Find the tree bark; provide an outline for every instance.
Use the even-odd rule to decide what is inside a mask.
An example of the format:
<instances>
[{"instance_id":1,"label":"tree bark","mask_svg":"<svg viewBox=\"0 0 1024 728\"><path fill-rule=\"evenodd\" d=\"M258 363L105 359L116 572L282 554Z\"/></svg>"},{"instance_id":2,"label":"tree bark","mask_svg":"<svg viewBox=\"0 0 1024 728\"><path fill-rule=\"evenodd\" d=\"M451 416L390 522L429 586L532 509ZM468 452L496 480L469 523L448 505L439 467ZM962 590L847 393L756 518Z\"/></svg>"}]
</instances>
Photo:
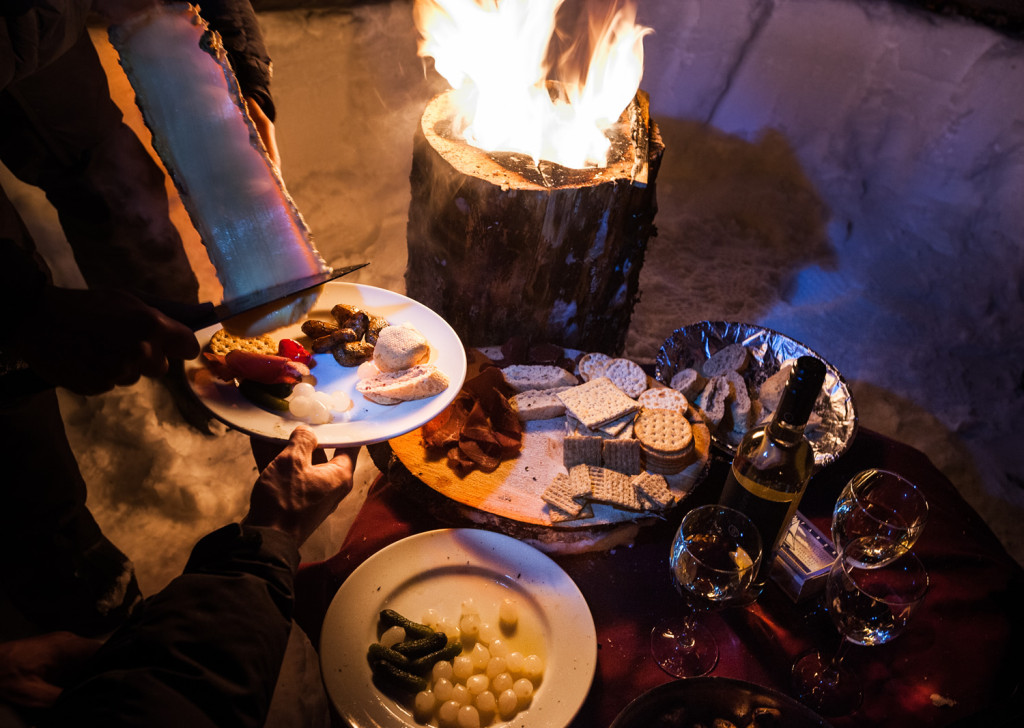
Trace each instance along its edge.
<instances>
[{"instance_id":1,"label":"tree bark","mask_svg":"<svg viewBox=\"0 0 1024 728\"><path fill-rule=\"evenodd\" d=\"M439 95L428 105L415 136L411 177L412 196L407 230L408 264L405 277L407 293L445 318L467 346L487 346L517 335L579 349L617 355L623 351L633 309L639 297L639 276L656 212L655 179L664 148L655 123L649 119L646 95L640 92L612 135L614 160L608 167L576 170L512 153L487 153L451 137L448 94Z\"/></svg>"}]
</instances>

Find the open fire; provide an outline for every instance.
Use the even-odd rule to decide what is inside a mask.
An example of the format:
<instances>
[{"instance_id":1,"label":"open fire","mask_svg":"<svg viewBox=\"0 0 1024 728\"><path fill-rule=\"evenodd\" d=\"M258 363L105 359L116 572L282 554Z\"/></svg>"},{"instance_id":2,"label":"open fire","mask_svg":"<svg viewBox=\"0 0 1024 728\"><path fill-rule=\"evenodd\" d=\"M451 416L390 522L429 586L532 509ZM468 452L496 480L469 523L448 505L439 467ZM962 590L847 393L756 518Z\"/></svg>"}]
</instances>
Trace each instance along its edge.
<instances>
[{"instance_id":1,"label":"open fire","mask_svg":"<svg viewBox=\"0 0 1024 728\"><path fill-rule=\"evenodd\" d=\"M642 39L649 30L636 25L633 0L416 0L415 18L423 38L419 50L454 87L428 102L414 139L405 292L443 316L467 346L487 346L518 336L611 355L622 351L639 289L639 276L657 208L655 181L664 148L639 82L642 74Z\"/></svg>"},{"instance_id":2,"label":"open fire","mask_svg":"<svg viewBox=\"0 0 1024 728\"><path fill-rule=\"evenodd\" d=\"M415 0L414 18L421 37L419 55L433 59L435 70L452 85L453 132L474 147L493 152L514 152L528 155L536 162L544 160L576 169L608 166L610 145L609 133L638 92L643 69L643 37L652 31L635 23L636 5L618 0L589 1L579 8L564 0Z\"/></svg>"}]
</instances>

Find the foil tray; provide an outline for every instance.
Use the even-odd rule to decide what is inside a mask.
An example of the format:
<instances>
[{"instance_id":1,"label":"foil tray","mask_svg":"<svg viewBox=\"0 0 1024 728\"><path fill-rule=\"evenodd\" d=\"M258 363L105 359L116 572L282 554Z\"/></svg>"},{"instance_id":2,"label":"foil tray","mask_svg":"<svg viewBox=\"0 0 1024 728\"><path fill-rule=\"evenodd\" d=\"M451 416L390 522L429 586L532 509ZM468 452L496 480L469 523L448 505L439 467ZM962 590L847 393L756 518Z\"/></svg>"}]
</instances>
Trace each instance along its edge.
<instances>
[{"instance_id":1,"label":"foil tray","mask_svg":"<svg viewBox=\"0 0 1024 728\"><path fill-rule=\"evenodd\" d=\"M763 382L780 369L787 361L806 355L814 356L826 364L826 377L806 433L814 453L816 467L820 470L840 457L849 447L855 436L858 424L854 401L846 381L837 369L821 356L805 345L781 333L759 325L733 322L702 321L677 329L667 338L656 357L655 374L657 380L667 385L677 371L687 368L700 368L700 364L724 346L740 342L750 351L750 359L743 376L753 397ZM733 432L724 433L711 430L713 449L730 459L734 455L742 435Z\"/></svg>"}]
</instances>

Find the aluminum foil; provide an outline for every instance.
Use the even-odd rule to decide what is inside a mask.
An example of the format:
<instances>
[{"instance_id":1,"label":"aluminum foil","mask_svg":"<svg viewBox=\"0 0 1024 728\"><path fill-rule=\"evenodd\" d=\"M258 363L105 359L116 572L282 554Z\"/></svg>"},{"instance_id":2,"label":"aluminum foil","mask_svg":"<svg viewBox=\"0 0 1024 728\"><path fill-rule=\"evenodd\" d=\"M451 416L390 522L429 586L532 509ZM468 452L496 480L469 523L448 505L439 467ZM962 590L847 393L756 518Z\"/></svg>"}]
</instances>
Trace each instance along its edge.
<instances>
[{"instance_id":1,"label":"aluminum foil","mask_svg":"<svg viewBox=\"0 0 1024 728\"><path fill-rule=\"evenodd\" d=\"M753 399L763 382L780 369L787 361L806 355L814 356L826 364L826 377L806 432L814 453L816 466L819 470L834 461L848 449L854 438L857 428L856 408L847 383L837 369L807 346L771 329L747 323L703 321L677 329L664 342L656 358L655 377L667 386L676 372L686 368L700 369L700 365L715 352L729 344L742 343L750 353L749 363L743 375ZM731 458L735 453L742 435L735 433L716 432L712 428L712 443L716 450Z\"/></svg>"}]
</instances>

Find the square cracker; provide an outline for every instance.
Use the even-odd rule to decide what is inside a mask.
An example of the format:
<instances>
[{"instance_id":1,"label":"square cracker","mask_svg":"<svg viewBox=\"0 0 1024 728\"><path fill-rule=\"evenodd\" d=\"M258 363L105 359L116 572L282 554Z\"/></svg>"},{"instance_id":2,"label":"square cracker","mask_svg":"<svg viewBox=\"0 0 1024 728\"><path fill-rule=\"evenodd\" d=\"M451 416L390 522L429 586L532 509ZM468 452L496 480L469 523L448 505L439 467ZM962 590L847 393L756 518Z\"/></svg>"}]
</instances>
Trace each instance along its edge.
<instances>
[{"instance_id":1,"label":"square cracker","mask_svg":"<svg viewBox=\"0 0 1024 728\"><path fill-rule=\"evenodd\" d=\"M590 470L592 466L581 464L569 469L567 489L571 497L579 502L584 503L588 500L592 492L592 482L590 474Z\"/></svg>"},{"instance_id":2,"label":"square cracker","mask_svg":"<svg viewBox=\"0 0 1024 728\"><path fill-rule=\"evenodd\" d=\"M599 377L583 384L573 387L561 392L557 395L566 407L566 411L589 428L593 429L624 416L639 409L639 404L621 390L607 377Z\"/></svg>"},{"instance_id":3,"label":"square cracker","mask_svg":"<svg viewBox=\"0 0 1024 728\"><path fill-rule=\"evenodd\" d=\"M563 440L563 463L567 470L571 470L575 465L600 465L602 461L602 438L598 436L578 435L568 435Z\"/></svg>"},{"instance_id":4,"label":"square cracker","mask_svg":"<svg viewBox=\"0 0 1024 728\"><path fill-rule=\"evenodd\" d=\"M596 431L603 435L614 438L619 438L632 437L634 419L635 413L631 412L623 417L600 426Z\"/></svg>"},{"instance_id":5,"label":"square cracker","mask_svg":"<svg viewBox=\"0 0 1024 728\"><path fill-rule=\"evenodd\" d=\"M597 468L591 467L590 472L592 488L591 498L595 501L632 511L643 511L642 506L637 496L635 488L631 485L629 476L604 468Z\"/></svg>"},{"instance_id":6,"label":"square cracker","mask_svg":"<svg viewBox=\"0 0 1024 728\"><path fill-rule=\"evenodd\" d=\"M645 472L631 478L631 483L635 489L640 500L658 510L666 508L672 504L675 498L667 486L667 482L663 476Z\"/></svg>"},{"instance_id":7,"label":"square cracker","mask_svg":"<svg viewBox=\"0 0 1024 728\"><path fill-rule=\"evenodd\" d=\"M549 504L548 509L548 514L552 524L573 520L592 518L594 514L592 506L589 503L583 506L581 510L574 514L571 514Z\"/></svg>"},{"instance_id":8,"label":"square cracker","mask_svg":"<svg viewBox=\"0 0 1024 728\"><path fill-rule=\"evenodd\" d=\"M602 455L603 465L607 468L628 475L637 475L643 471L642 460L642 449L640 444L636 439L629 438L627 439L607 439L603 441Z\"/></svg>"},{"instance_id":9,"label":"square cracker","mask_svg":"<svg viewBox=\"0 0 1024 728\"><path fill-rule=\"evenodd\" d=\"M569 476L563 473L559 473L541 495L542 500L551 506L573 517L577 516L582 509L584 504L574 499Z\"/></svg>"}]
</instances>

